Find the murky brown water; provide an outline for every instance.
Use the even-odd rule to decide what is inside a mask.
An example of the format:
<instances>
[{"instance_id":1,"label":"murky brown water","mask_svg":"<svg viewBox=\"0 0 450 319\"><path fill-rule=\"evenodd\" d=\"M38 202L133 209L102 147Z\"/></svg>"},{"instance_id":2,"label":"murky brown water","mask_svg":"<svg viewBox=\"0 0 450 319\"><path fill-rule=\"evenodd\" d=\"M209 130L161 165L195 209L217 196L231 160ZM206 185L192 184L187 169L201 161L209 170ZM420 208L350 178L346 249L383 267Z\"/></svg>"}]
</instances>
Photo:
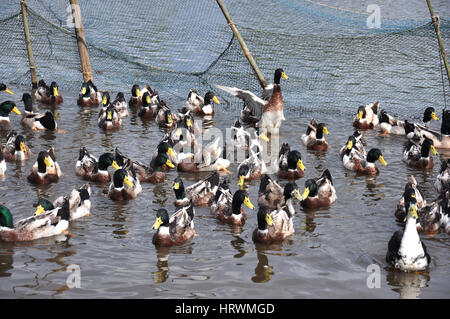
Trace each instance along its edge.
<instances>
[{"instance_id":1,"label":"murky brown water","mask_svg":"<svg viewBox=\"0 0 450 319\"><path fill-rule=\"evenodd\" d=\"M331 134L328 139L332 148L325 153L308 152L299 141L312 115L306 112L282 124L280 142L288 142L302 153L306 169L306 177L296 182L302 187L306 178L317 177L326 167L332 172L338 200L330 209L306 211L296 204L295 236L282 245L260 246L252 243L251 234L256 225L256 211L247 211L249 217L244 227L238 231L215 220L207 208L196 208L195 227L199 236L179 247L156 249L151 242L155 210L163 206L174 213L172 183L178 172L169 172L164 183L157 185L143 183L143 191L135 200L119 203L111 201L104 193L109 185L92 185L92 216L72 222L69 230L76 235L61 243L49 238L27 243L0 243L0 298L93 298L97 297L178 298L395 298L403 297L450 298L448 279L450 267L448 234L439 234L433 237L422 237L432 258L429 275L403 274L386 270L385 256L390 235L401 227L395 221L394 210L408 176L414 173L428 201L436 196L432 185L439 166L427 172L410 169L401 160L404 138L392 136L382 137L375 132L365 132L368 147L379 146L389 166L381 168L381 175L374 177L363 177L344 170L337 151L352 131L350 116L335 119L332 114L317 119L326 123ZM8 164L7 176L0 184L0 203L10 208L16 220L26 217L34 212L33 204L41 197L54 199L85 183L73 171L80 146L85 146L96 156L117 146L132 158L147 163L163 134L154 123L144 123L134 116L125 120L120 132L104 133L96 126L97 110L84 111L76 105L76 97L67 92L62 92L66 102L55 109L60 117L58 124L68 133L33 133L22 130L19 116L11 115L12 127L25 134L27 142L34 154L53 145L56 149L57 159L64 174L58 183L39 187L30 184L25 180L36 157L22 165ZM223 130L233 124L235 110L223 105L218 107L212 123ZM369 263L381 266L381 288L369 289L366 284ZM81 269L81 288L67 288L66 281L68 277L67 265L77 264ZM258 181L253 181L249 189L251 201L257 203ZM205 175L181 174L187 185ZM233 175L231 186L236 191L237 178ZM237 165L233 164L230 170L235 172ZM183 101L171 101L173 106ZM12 88L17 93L23 93L17 88Z\"/></svg>"}]
</instances>

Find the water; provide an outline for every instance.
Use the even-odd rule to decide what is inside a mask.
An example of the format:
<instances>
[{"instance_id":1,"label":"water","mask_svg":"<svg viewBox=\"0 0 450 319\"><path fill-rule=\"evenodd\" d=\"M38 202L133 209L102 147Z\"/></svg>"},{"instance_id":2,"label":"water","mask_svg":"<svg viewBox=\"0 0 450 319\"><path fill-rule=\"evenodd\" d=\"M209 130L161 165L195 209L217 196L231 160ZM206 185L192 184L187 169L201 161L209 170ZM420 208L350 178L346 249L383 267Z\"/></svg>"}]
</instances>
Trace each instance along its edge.
<instances>
[{"instance_id":1,"label":"water","mask_svg":"<svg viewBox=\"0 0 450 319\"><path fill-rule=\"evenodd\" d=\"M0 298L309 298L450 298L448 275L450 268L449 250L450 244L448 235L422 236L432 258L429 275L395 273L386 268L385 256L390 235L403 226L395 222L394 211L409 175L414 174L426 199L430 201L437 197L432 185L438 172L439 165L426 172L408 168L401 160L405 139L394 136L380 136L374 131L364 132L368 149L375 146L381 149L388 164L377 177L356 176L343 168L338 151L352 132L352 117L360 103L373 101L369 90L365 102L347 96L345 112L321 101L317 109L316 100L341 102L342 92L334 97L321 85L313 85L310 91L302 78L293 77L283 83L287 108L280 134L282 142L287 142L302 153L307 170L304 178L297 181L302 191L306 179L319 176L325 168L331 169L338 198L337 202L327 210L305 211L296 203L295 236L282 245L262 246L253 244L251 236L256 224L256 211L247 210L249 219L240 231L214 220L208 208L196 208L195 227L199 236L181 246L158 250L151 242L156 209L163 207L174 213L172 182L178 175L176 171L169 172L164 183L157 185L143 183L143 191L135 200L119 203L111 201L105 193L109 185L92 184L92 216L72 222L69 231L75 235L62 243L51 238L25 243L0 243ZM0 203L10 208L16 221L34 213L34 205L41 196L52 200L85 183L74 172L79 147L84 146L96 156L117 147L132 158L147 164L164 133L152 122L146 124L134 115L124 120L120 131L105 134L97 126L97 108L87 112L76 105L78 86L63 88L64 103L53 110L58 112L58 126L67 133L33 133L22 128L18 115L11 114L12 127L24 135L33 153L32 159L22 165L9 164L6 178L0 182ZM64 174L58 183L39 187L29 184L26 179L39 151L55 146L57 159ZM307 151L299 140L312 117L326 123L331 135L327 138L332 148L325 153ZM386 91L380 105L405 118L421 119L422 107L404 108L417 100L417 95L400 101L397 95ZM239 111L238 106L223 103L216 108L213 125L223 131L233 124ZM295 48L285 41L279 45L285 52L277 57L290 76L289 68L296 69ZM188 89L197 83L185 83L174 96L166 92L164 96L173 111L180 107ZM367 288L367 267L371 264L379 265L381 273L381 288ZM67 267L74 264L81 268L81 288L68 288L66 281L69 275ZM426 71L411 65L404 65L403 77L427 78ZM412 18L429 18L420 0L410 4ZM0 100L17 99L29 88L12 86L15 96L0 95ZM180 174L186 184L190 185L206 174ZM128 101L131 86L116 79L108 79L124 91ZM249 191L252 202L257 203L258 180L250 183ZM276 35L279 25L274 22L268 25L262 19L261 24ZM440 15L448 11L447 1L436 2ZM355 70L346 68L339 71L341 75L350 75L355 71L368 66L355 66ZM259 56L258 63L263 66L273 63L269 58ZM245 21L240 12L232 10L234 21ZM239 77L239 71L224 72L223 77ZM233 175L231 188L237 190L237 178ZM377 87L383 83L378 78L372 86ZM271 8L277 18L276 2ZM235 172L238 164L232 164L230 171ZM35 108L43 110L47 108L35 103ZM218 98L224 101L228 96L220 94ZM428 101L425 95L419 105Z\"/></svg>"}]
</instances>

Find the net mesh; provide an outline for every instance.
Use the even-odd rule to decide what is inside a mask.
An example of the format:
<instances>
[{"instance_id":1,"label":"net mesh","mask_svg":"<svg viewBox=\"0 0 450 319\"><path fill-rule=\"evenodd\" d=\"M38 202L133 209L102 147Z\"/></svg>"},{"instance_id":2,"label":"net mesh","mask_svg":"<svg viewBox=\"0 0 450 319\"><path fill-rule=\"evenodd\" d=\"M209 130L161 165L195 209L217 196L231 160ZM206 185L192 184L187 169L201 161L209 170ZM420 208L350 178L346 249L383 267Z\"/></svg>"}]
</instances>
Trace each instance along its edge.
<instances>
[{"instance_id":1,"label":"net mesh","mask_svg":"<svg viewBox=\"0 0 450 319\"><path fill-rule=\"evenodd\" d=\"M282 67L291 79L282 83L286 110L294 116L304 112L354 113L356 106L377 101L399 113L426 106L444 107L450 99L449 86L440 58L438 43L425 1L377 1L381 16L381 28L368 28L368 21L373 15L369 8L370 2L342 0L338 1L288 0L257 1L225 0L225 4L268 82L272 82L274 69ZM168 100L180 100L185 98L189 89L195 87L204 93L216 84L235 86L258 93L261 89L216 1L208 0L191 1L185 0L155 1L79 0L94 80L97 86L104 90L129 92L133 84L149 84L158 90ZM63 90L79 92L82 76L72 17L72 9L67 0L27 0L32 48L38 77L56 81ZM0 29L2 34L0 50L0 80L6 83L31 87L19 0L11 0L0 5ZM440 17L440 28L445 47L450 51L450 10L447 1L432 1L436 12ZM217 91L229 103L224 108L241 107L240 102ZM407 4L415 10L402 9Z\"/></svg>"}]
</instances>

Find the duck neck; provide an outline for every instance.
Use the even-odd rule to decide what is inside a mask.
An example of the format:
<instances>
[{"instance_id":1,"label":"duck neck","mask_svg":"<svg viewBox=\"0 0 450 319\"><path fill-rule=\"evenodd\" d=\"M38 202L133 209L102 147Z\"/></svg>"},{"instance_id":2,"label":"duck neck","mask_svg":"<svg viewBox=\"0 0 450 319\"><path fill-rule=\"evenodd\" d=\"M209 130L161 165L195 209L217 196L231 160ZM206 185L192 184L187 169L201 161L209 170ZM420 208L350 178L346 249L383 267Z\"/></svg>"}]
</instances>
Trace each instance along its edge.
<instances>
[{"instance_id":1,"label":"duck neck","mask_svg":"<svg viewBox=\"0 0 450 319\"><path fill-rule=\"evenodd\" d=\"M241 213L241 209L242 203L240 203L234 200L232 203L232 214L236 215L240 215Z\"/></svg>"},{"instance_id":2,"label":"duck neck","mask_svg":"<svg viewBox=\"0 0 450 319\"><path fill-rule=\"evenodd\" d=\"M424 254L419 235L418 234L416 226L416 219L408 217L405 227L403 236L401 242L399 253L402 256L415 256L419 255Z\"/></svg>"},{"instance_id":3,"label":"duck neck","mask_svg":"<svg viewBox=\"0 0 450 319\"><path fill-rule=\"evenodd\" d=\"M290 198L286 200L286 206L288 210L291 217L295 215L295 210L293 206L293 198Z\"/></svg>"},{"instance_id":4,"label":"duck neck","mask_svg":"<svg viewBox=\"0 0 450 319\"><path fill-rule=\"evenodd\" d=\"M176 197L177 200L181 200L185 198L186 198L186 196L185 191L183 186L182 188L181 184L179 189L174 189L174 190Z\"/></svg>"}]
</instances>

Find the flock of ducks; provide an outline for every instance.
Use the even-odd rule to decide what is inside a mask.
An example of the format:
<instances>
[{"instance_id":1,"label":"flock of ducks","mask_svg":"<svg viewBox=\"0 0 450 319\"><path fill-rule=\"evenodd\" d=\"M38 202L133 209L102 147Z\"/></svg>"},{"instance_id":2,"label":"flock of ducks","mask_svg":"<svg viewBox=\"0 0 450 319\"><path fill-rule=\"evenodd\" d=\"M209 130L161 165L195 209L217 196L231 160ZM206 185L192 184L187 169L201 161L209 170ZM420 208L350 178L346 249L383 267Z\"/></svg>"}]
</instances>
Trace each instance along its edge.
<instances>
[{"instance_id":1,"label":"flock of ducks","mask_svg":"<svg viewBox=\"0 0 450 319\"><path fill-rule=\"evenodd\" d=\"M248 181L259 179L257 226L252 235L254 242L270 243L281 242L294 234L293 219L295 215L294 201L299 201L302 207L314 209L330 207L337 199L330 171L326 168L318 178L305 180L304 191L300 192L295 180L305 177L305 169L300 151L291 148L288 143L282 143L278 156L272 165L277 179L288 181L284 186L268 174L268 168L262 158L261 152L270 139L277 136L284 117L280 80L288 78L281 68L274 72L274 83L266 87L260 97L251 92L233 87L219 86L215 87L244 101L244 108L232 128L233 136L226 150L220 146L218 138L206 146L198 147L197 137L201 130L194 117L214 116L214 104L221 104L211 90L202 97L195 89L190 90L185 103L175 115L156 91L147 85L141 89L137 84L132 87L128 102L120 91L112 102L108 92L98 90L92 81L83 82L77 103L81 107L101 107L98 114L98 126L104 130L119 130L123 120L132 112L145 120L153 120L166 131L148 165L132 159L115 147L114 153L105 153L94 156L83 146L75 163L76 175L89 182L52 202L41 198L34 215L14 223L11 212L0 204L0 239L6 241L23 241L62 234L66 234L71 220L90 215L90 182L102 184L109 183L108 196L112 201L134 200L142 190L141 183L163 183L167 171L175 169L181 172L212 172L205 178L187 187L179 176L172 183L177 211L170 216L165 208L158 209L153 227L156 231L153 237L153 244L169 246L182 244L196 236L194 225L195 207L209 207L212 214L221 222L242 226L246 223L247 216L244 207L255 209L246 190ZM438 119L433 108L426 108L422 124L398 120L382 110L377 102L359 108L353 121L354 131L339 151L343 166L347 170L366 175L377 175L380 171L376 163L387 164L379 148L372 148L367 152L361 130L379 129L382 134L405 135L409 142L403 153L403 160L407 165L421 169L430 169L434 165L432 155L438 154L435 148L450 148L450 137L447 128L448 119L444 117L441 132L430 130L428 123ZM450 160L443 162L435 184L439 199L431 203L424 201L414 176L410 177L395 212L396 219L405 223L404 229L395 232L388 244L386 261L395 268L405 271L422 271L428 267L431 259L417 232L434 233L442 229L450 233L449 205L450 191ZM11 129L9 118L11 112L22 115L13 101L0 103L0 130L8 132L6 145L0 149L0 176L5 176L6 162L25 161L33 156L23 136ZM55 148L51 147L39 153L28 177L30 183L38 185L56 182L63 175L56 160ZM23 93L22 100L25 106L21 124L33 130L59 130L54 116L51 112L33 113L31 94ZM307 149L326 152L330 146L325 138L329 133L326 124L312 119L300 140ZM48 86L41 80L35 93L35 99L41 103L56 105L62 103L63 99L55 82ZM229 166L236 150L245 150L246 156L237 169L237 192L230 191ZM0 90L13 94L4 84L0 84ZM245 131L244 125L254 128ZM115 170L112 174L108 170L110 166Z\"/></svg>"}]
</instances>

